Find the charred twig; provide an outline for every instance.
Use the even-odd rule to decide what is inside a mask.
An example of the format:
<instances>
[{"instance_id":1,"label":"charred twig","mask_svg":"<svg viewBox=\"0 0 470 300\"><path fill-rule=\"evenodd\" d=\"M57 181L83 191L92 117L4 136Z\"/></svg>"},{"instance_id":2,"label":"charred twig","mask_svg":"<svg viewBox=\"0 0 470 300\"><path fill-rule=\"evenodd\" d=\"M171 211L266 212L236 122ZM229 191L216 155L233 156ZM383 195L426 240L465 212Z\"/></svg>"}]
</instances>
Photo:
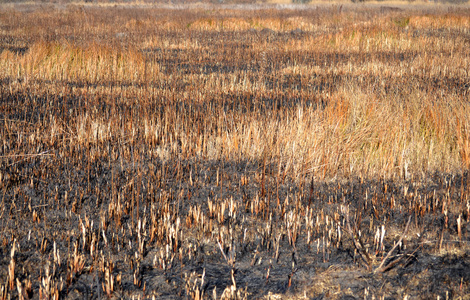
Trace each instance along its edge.
<instances>
[{"instance_id":1,"label":"charred twig","mask_svg":"<svg viewBox=\"0 0 470 300\"><path fill-rule=\"evenodd\" d=\"M349 212L347 212L346 215L346 223L348 231L350 234L353 241L353 243L356 249L365 263L366 263L369 270L371 269L372 265L372 261L373 261L368 252L365 250L364 245L361 240L359 234L356 233L356 230L353 230L350 224L349 217Z\"/></svg>"},{"instance_id":2,"label":"charred twig","mask_svg":"<svg viewBox=\"0 0 470 300\"><path fill-rule=\"evenodd\" d=\"M387 260L391 255L398 245L402 242L403 238L407 232L411 221L411 216L409 216L407 224L404 231L399 240L392 248L387 254L380 264L374 271L375 274L379 272L383 273L385 271L396 265L404 256L402 256L396 259L384 266L384 265Z\"/></svg>"},{"instance_id":3,"label":"charred twig","mask_svg":"<svg viewBox=\"0 0 470 300\"><path fill-rule=\"evenodd\" d=\"M219 240L218 242L218 245L221 252L224 258L228 263L229 261L227 257L226 254L225 254L221 244Z\"/></svg>"},{"instance_id":4,"label":"charred twig","mask_svg":"<svg viewBox=\"0 0 470 300\"><path fill-rule=\"evenodd\" d=\"M55 154L49 153L51 151L44 151L44 152L33 154L22 154L10 155L6 155L0 156L0 158L11 158L24 157L26 158L40 156L55 156Z\"/></svg>"},{"instance_id":5,"label":"charred twig","mask_svg":"<svg viewBox=\"0 0 470 300\"><path fill-rule=\"evenodd\" d=\"M7 167L9 167L24 161L27 159L32 158L39 156L54 156L56 155L52 153L48 153L51 151L46 151L36 154L24 154L12 155L8 155L0 156L0 158L15 158L22 157L24 158L20 160L7 165Z\"/></svg>"}]
</instances>

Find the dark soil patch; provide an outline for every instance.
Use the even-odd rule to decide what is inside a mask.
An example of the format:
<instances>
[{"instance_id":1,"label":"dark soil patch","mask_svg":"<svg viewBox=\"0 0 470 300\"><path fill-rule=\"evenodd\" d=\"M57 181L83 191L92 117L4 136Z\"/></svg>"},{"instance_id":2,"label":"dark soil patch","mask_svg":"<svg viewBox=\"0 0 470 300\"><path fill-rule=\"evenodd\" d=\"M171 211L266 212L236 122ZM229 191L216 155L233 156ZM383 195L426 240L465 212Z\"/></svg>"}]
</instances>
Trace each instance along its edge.
<instances>
[{"instance_id":1,"label":"dark soil patch","mask_svg":"<svg viewBox=\"0 0 470 300\"><path fill-rule=\"evenodd\" d=\"M11 248L16 242L14 277L25 285L31 281L30 295L37 297L47 290L43 280L49 279L60 295L67 298L97 298L106 295L106 271L114 276L112 297L151 296L167 299L185 297L201 287L205 295L220 294L235 282L238 290L250 298L258 298L272 294L294 297L304 295L313 298L361 298L372 295L395 298L412 297L426 298L467 296L470 275L467 176L435 174L423 183L349 180L345 182L301 184L279 179L275 171L252 162L182 161L164 163L143 157L138 164L126 163L92 162L89 170L68 164L57 156L46 156L14 163L2 163L2 231L0 271L2 282L8 283ZM392 254L391 259L405 257L384 274L372 272L398 240L404 230L407 217L412 215L412 222L402 244ZM361 259L361 251L355 247L347 228L346 208L352 224L360 234L364 249L374 258L368 266ZM383 224L386 233L381 247L374 238ZM222 203L226 204L222 218L215 210L209 211L209 199L219 212ZM447 218L442 212L442 201L448 204ZM461 216L461 239L458 235L457 218ZM74 266L76 257L81 258L82 266ZM262 170L266 170L265 183L261 182ZM15 282L12 296L19 296Z\"/></svg>"}]
</instances>

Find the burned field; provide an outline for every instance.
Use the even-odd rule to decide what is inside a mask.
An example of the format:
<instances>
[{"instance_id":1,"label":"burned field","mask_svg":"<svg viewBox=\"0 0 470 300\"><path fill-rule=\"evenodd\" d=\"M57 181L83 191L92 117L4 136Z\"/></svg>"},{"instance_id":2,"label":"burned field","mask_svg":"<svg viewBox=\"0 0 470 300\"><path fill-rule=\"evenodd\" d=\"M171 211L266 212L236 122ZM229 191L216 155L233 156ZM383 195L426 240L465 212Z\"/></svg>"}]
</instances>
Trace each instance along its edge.
<instances>
[{"instance_id":1,"label":"burned field","mask_svg":"<svg viewBox=\"0 0 470 300\"><path fill-rule=\"evenodd\" d=\"M154 6L42 5L3 5L0 14L0 298L71 299L93 298L220 299L285 298L337 299L470 298L470 176L470 106L469 99L470 21L468 7L405 6L398 8L380 6L326 5L280 10L275 7L254 7L194 6L189 9L158 8Z\"/></svg>"}]
</instances>

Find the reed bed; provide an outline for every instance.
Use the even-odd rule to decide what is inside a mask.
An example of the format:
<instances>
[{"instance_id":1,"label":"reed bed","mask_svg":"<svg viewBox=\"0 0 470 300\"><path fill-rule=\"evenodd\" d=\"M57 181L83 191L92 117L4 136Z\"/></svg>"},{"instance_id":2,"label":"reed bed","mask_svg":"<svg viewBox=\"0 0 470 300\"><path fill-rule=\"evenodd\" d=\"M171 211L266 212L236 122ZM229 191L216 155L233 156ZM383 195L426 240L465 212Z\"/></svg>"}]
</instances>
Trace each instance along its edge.
<instances>
[{"instance_id":1,"label":"reed bed","mask_svg":"<svg viewBox=\"0 0 470 300\"><path fill-rule=\"evenodd\" d=\"M68 132L68 140L80 144L125 139L130 133L149 150L157 148L162 155L232 160L236 159L261 160L264 156L290 168L293 176L303 178L315 172L319 179L341 176L381 176L392 179L403 176L404 169L419 176L436 171L454 172L469 166L468 131L468 76L469 55L466 37L457 33L468 31L469 23L465 16L418 16L399 14L387 15L351 12L326 18L319 12L291 17L268 12L266 16L239 17L239 12L209 13L172 13L155 10L147 11L110 9L104 12L98 9L82 8L66 12L33 13L28 18L30 24L43 24L27 34L20 34L29 24L11 22L8 34L16 34L15 41L29 40L23 51L14 51L22 46L5 45L1 57L2 76L7 82L2 93L27 91L33 97L46 97L59 91L65 99L83 98L83 104L93 107L112 102L130 107L104 121L101 111L86 110L87 115L55 116L56 122L40 130L53 144L56 131L67 131L63 126L73 124ZM57 38L45 36L41 32L56 31ZM100 136L90 131L107 128ZM51 117L48 107L43 107L45 117ZM165 114L156 114L158 108L164 108ZM41 138L30 137L37 144ZM182 18L190 21L181 25ZM25 147L37 147L34 143Z\"/></svg>"}]
</instances>

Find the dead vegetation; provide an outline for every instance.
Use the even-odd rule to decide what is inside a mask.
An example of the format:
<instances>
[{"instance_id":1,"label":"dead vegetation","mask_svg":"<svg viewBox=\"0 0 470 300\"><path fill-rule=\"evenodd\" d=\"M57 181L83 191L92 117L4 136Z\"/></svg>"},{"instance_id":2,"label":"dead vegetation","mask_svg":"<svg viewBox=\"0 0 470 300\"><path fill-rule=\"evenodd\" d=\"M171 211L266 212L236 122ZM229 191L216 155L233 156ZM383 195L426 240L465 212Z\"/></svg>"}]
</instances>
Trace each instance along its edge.
<instances>
[{"instance_id":1,"label":"dead vegetation","mask_svg":"<svg viewBox=\"0 0 470 300\"><path fill-rule=\"evenodd\" d=\"M470 156L469 47L470 18L466 6L458 10L385 10L373 7L323 6L306 10L249 10L211 9L177 10L150 8L71 6L34 6L29 10L1 9L0 14L0 223L0 299L102 298L231 299L268 298L362 298L469 297L470 269L469 250L470 222L469 175Z\"/></svg>"}]
</instances>

